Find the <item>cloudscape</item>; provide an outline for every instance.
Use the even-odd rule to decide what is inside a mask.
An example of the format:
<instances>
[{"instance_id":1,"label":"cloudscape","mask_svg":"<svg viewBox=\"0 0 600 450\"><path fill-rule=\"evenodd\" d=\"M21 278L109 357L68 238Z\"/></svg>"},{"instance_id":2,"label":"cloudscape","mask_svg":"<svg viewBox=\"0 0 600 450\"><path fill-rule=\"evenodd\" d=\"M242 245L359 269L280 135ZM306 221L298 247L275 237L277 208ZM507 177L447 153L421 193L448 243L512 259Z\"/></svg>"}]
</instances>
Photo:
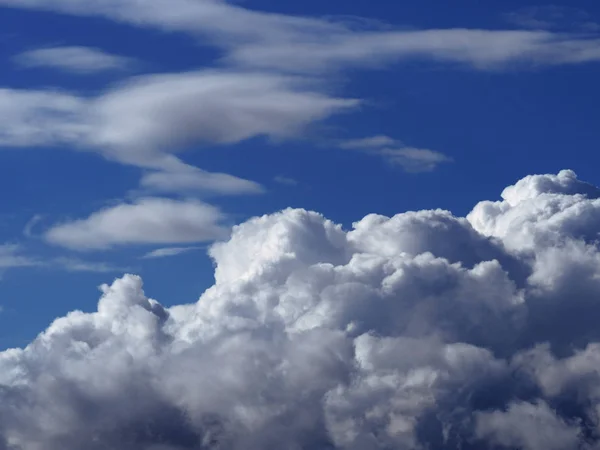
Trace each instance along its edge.
<instances>
[{"instance_id":1,"label":"cloudscape","mask_svg":"<svg viewBox=\"0 0 600 450\"><path fill-rule=\"evenodd\" d=\"M443 450L592 450L600 448L600 199L597 78L600 74L600 9L586 5L532 5L517 1L485 8L467 0L452 5L436 0L420 2L291 2L204 0L0 0L0 177L3 195L0 226L0 450Z\"/></svg>"}]
</instances>

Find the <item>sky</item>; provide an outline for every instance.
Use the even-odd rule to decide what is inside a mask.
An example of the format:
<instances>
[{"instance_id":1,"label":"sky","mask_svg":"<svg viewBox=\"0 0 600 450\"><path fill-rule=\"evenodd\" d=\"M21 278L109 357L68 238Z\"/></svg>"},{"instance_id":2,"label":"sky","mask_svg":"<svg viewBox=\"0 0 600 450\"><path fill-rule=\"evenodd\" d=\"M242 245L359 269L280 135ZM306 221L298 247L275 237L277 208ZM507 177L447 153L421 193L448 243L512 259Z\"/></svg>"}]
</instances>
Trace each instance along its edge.
<instances>
[{"instance_id":1,"label":"sky","mask_svg":"<svg viewBox=\"0 0 600 450\"><path fill-rule=\"evenodd\" d=\"M59 362L66 347L105 338L109 349L121 344L135 361L146 361L126 370L115 362L107 376L151 373L165 382L159 390L140 384L138 393L162 399L130 413L161 409L162 402L191 416L192 424L176 424L203 440L215 433L223 448L281 448L282 424L273 411L298 394L299 384L307 391L306 404L283 412L294 418L289 448L415 448L427 441L432 448L457 448L469 439L503 448L596 448L592 427L578 431L574 417L594 422L590 413L565 413L555 397L587 374L570 350L593 351L594 332L584 321L582 336L555 330L560 314L579 321L598 292L594 273L576 271L597 263L598 142L600 142L597 80L600 79L600 6L595 2L343 1L276 2L271 0L0 0L0 368L21 375L40 406L43 385L34 369L51 360L83 375L109 361L95 352L87 365L79 360ZM243 403L260 382L219 381L208 371L206 382L217 387L217 400L202 395L185 401L177 395L191 380L177 378L166 365L195 372L214 364L235 373L238 364L215 350L215 336L236 340L252 318L257 335L231 352L242 359L262 349L275 360L287 360L299 377L290 379L274 370L273 379L288 387L273 393L272 404ZM91 430L105 429L87 415L75 432L64 425L79 410L65 400L63 424L48 419L34 430L22 421L35 412L0 409L0 450L36 450L43 441L58 448L88 448ZM528 396L512 385L503 400L474 406L457 429L456 401L444 394L456 383L507 385L507 371L528 359L526 370L539 393ZM407 387L415 373L441 381L440 390L379 405L378 412L412 403L385 420L368 416L360 424L351 422L362 402L373 402L374 411L385 389L373 393L369 378ZM320 359L311 349L322 338L340 365L317 365L313 374L302 372L307 357ZM399 299L419 298L419 306L361 305L361 298L389 291ZM197 448L175 440L131 437L131 449ZM449 312L450 325L431 312L434 297L470 310L463 316ZM442 447L424 428L434 412L449 427ZM513 430L530 413L540 417L544 428L535 436ZM468 378L449 354L459 354L486 373L482 379ZM237 431L206 431L206 412L227 418ZM408 367L402 346L421 346L423 358ZM297 417L327 400L319 424ZM568 309L564 293L579 284L582 305ZM557 365L550 380L539 374L542 362ZM412 320L387 323L382 316L404 314ZM65 373L55 374L68 391L75 384ZM0 386L15 393L16 380L0 378ZM123 431L105 431L106 442L122 439ZM294 332L319 329L325 333L295 338ZM104 411L123 406L115 402L93 403ZM481 336L482 323L494 330L495 339ZM273 341L283 332L290 343L280 346ZM164 349L150 356L149 341ZM204 406L214 400L221 410L209 411ZM233 411L236 400L251 412ZM481 302L471 309L460 299ZM126 392L126 381L110 392ZM362 363L361 375L347 368ZM482 293L492 284L497 296ZM425 399L438 400L437 411Z\"/></svg>"},{"instance_id":2,"label":"sky","mask_svg":"<svg viewBox=\"0 0 600 450\"><path fill-rule=\"evenodd\" d=\"M199 2L178 1L171 17L161 18L162 1L154 1L138 24L137 12L123 5L123 15L100 1L81 9L66 1L35 2L3 1L0 7L0 56L3 60L0 145L3 220L0 239L8 252L1 283L0 348L25 344L55 317L73 309L89 310L95 306L96 286L126 271L149 275L148 291L172 305L197 297L214 281L205 245L219 234L201 229L215 220L226 228L243 220L291 206L318 211L347 226L370 212L389 215L409 210L443 208L464 216L478 199L497 199L502 188L527 174L573 169L585 180L596 181L594 148L600 136L594 86L600 70L595 21L600 21L592 2L565 5L525 4L516 1L482 7L476 2L341 2L289 4L261 1L217 4L214 24L202 18L202 7L188 20L178 16ZM87 248L85 240L103 233L99 224L72 243L69 228L64 229L66 240L54 239L52 230L120 204L131 204L143 198L197 200L219 209L220 220L206 212L208 223L195 225L186 238L178 237L179 224L171 223L155 231L131 228L131 236L105 237L104 248ZM173 177L150 179L152 153L175 158L193 172L177 187ZM120 228L149 205L106 220L105 225ZM142 258L156 249L196 247L192 250L159 258ZM237 21L245 22L244 15L274 23L245 30ZM375 137L389 138L380 145L350 148L352 142ZM232 179L207 181L207 172L231 175ZM246 112L233 114L238 89ZM288 39L300 48L281 46ZM179 104L190 89L189 103Z\"/></svg>"}]
</instances>

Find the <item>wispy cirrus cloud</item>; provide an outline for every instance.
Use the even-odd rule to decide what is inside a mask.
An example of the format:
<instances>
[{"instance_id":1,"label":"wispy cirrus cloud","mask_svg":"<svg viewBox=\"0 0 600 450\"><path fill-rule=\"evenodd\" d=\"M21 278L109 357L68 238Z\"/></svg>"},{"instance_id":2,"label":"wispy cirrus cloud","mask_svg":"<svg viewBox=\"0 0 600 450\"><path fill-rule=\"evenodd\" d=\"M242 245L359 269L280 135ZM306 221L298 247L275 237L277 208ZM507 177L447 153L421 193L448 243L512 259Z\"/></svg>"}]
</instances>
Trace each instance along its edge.
<instances>
[{"instance_id":1,"label":"wispy cirrus cloud","mask_svg":"<svg viewBox=\"0 0 600 450\"><path fill-rule=\"evenodd\" d=\"M36 256L27 251L21 244L0 244L0 274L5 271L12 269L27 268L37 268L47 270L60 270L70 272L82 272L109 273L126 272L127 268L122 267L103 261L93 261L64 256L54 257L48 257Z\"/></svg>"},{"instance_id":2,"label":"wispy cirrus cloud","mask_svg":"<svg viewBox=\"0 0 600 450\"><path fill-rule=\"evenodd\" d=\"M600 31L600 26L589 13L582 9L561 5L539 5L521 8L506 14L505 17L507 21L519 27L525 28L551 30L591 32L596 32Z\"/></svg>"},{"instance_id":3,"label":"wispy cirrus cloud","mask_svg":"<svg viewBox=\"0 0 600 450\"><path fill-rule=\"evenodd\" d=\"M83 16L99 16L137 26L189 33L201 37L209 43L225 50L225 61L246 67L277 69L285 71L318 72L350 66L369 66L406 59L422 59L463 64L477 69L496 70L517 64L530 65L551 65L583 63L600 60L598 36L580 36L576 34L529 30L442 29L408 30L381 29L371 26L357 27L343 20L313 18L255 11L223 1L153 0L143 3L127 0L117 7L109 0L79 3L68 0L0 0L0 4L9 7L39 9Z\"/></svg>"},{"instance_id":4,"label":"wispy cirrus cloud","mask_svg":"<svg viewBox=\"0 0 600 450\"><path fill-rule=\"evenodd\" d=\"M433 150L408 146L400 141L384 135L378 135L376 136L347 140L339 142L339 147L344 149L355 150L382 157L390 163L402 167L405 171L416 173L434 171L440 164L450 162L453 160L444 154Z\"/></svg>"},{"instance_id":5,"label":"wispy cirrus cloud","mask_svg":"<svg viewBox=\"0 0 600 450\"><path fill-rule=\"evenodd\" d=\"M284 185L291 186L297 186L299 182L295 179L290 177L280 175L274 177L274 181L277 183Z\"/></svg>"},{"instance_id":6,"label":"wispy cirrus cloud","mask_svg":"<svg viewBox=\"0 0 600 450\"><path fill-rule=\"evenodd\" d=\"M102 72L128 69L134 66L137 61L133 58L110 54L98 48L78 46L62 46L60 47L46 47L29 50L15 56L13 60L17 65L27 68L47 68L84 75Z\"/></svg>"},{"instance_id":7,"label":"wispy cirrus cloud","mask_svg":"<svg viewBox=\"0 0 600 450\"><path fill-rule=\"evenodd\" d=\"M42 265L41 260L24 254L20 245L16 244L0 244L0 271L3 271L7 269L23 267L33 267Z\"/></svg>"},{"instance_id":8,"label":"wispy cirrus cloud","mask_svg":"<svg viewBox=\"0 0 600 450\"><path fill-rule=\"evenodd\" d=\"M46 264L49 267L53 267L70 272L109 273L125 273L131 270L130 268L119 266L108 262L83 260L78 258L68 257L59 257L53 259Z\"/></svg>"}]
</instances>

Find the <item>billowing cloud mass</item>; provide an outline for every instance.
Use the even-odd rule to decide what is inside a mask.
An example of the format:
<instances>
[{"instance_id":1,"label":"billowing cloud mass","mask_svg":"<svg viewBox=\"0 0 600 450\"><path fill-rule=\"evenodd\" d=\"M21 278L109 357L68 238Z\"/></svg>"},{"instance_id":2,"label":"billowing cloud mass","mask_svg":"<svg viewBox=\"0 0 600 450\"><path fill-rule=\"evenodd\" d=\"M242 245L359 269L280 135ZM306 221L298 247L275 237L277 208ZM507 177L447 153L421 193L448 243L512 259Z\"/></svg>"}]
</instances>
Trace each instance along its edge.
<instances>
[{"instance_id":1,"label":"billowing cloud mass","mask_svg":"<svg viewBox=\"0 0 600 450\"><path fill-rule=\"evenodd\" d=\"M96 313L73 312L57 320L26 348L0 352L0 448L13 450L94 449L153 450L210 449L504 449L598 449L600 420L600 331L596 323L600 308L599 189L578 180L572 171L557 174L528 177L503 191L501 202L480 202L466 219L441 210L408 212L391 217L368 215L347 231L316 213L296 209L256 218L236 227L229 241L213 245L210 253L215 262L215 284L193 304L165 308L144 294L140 277L127 275L104 287Z\"/></svg>"},{"instance_id":2,"label":"billowing cloud mass","mask_svg":"<svg viewBox=\"0 0 600 450\"><path fill-rule=\"evenodd\" d=\"M80 74L90 74L113 70L121 70L132 66L135 61L131 58L117 55L113 55L96 48L76 46L70 46L66 47L48 47L29 50L14 57L14 61L20 66L30 68L46 67L58 70Z\"/></svg>"}]
</instances>

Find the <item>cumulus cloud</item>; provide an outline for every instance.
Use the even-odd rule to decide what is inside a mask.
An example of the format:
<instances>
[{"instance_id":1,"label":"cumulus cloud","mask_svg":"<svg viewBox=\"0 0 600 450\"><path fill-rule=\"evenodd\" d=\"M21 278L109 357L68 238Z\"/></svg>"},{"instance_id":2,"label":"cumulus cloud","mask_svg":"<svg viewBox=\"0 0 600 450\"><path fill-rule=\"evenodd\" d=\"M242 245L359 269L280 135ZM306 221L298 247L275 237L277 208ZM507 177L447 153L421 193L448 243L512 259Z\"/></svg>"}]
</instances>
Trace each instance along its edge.
<instances>
[{"instance_id":1,"label":"cumulus cloud","mask_svg":"<svg viewBox=\"0 0 600 450\"><path fill-rule=\"evenodd\" d=\"M165 198L139 198L134 203L123 203L95 212L86 218L55 225L45 233L45 239L50 243L77 250L107 249L113 246L132 244L154 244L187 243L209 241L227 236L227 230L219 223L226 217L218 208L196 200L173 200Z\"/></svg>"},{"instance_id":2,"label":"cumulus cloud","mask_svg":"<svg viewBox=\"0 0 600 450\"><path fill-rule=\"evenodd\" d=\"M399 166L408 172L418 173L421 172L429 172L435 170L440 164L452 161L452 159L442 153L428 149L424 149L407 146L400 141L384 135L376 135L378 136L356 139L346 140L339 143L340 148L362 151L370 154L377 155L382 157L391 164Z\"/></svg>"},{"instance_id":3,"label":"cumulus cloud","mask_svg":"<svg viewBox=\"0 0 600 450\"><path fill-rule=\"evenodd\" d=\"M233 449L297 448L358 450L444 448L484 449L519 448L530 450L575 448L594 450L600 440L599 391L600 335L596 321L600 308L600 253L597 242L598 221L589 220L600 207L596 188L578 180L572 171L529 177L506 189L501 202L478 204L466 219L441 210L408 212L392 217L369 215L347 230L316 213L295 209L252 219L234 228L230 239L211 246L210 252L215 264L215 283L196 303L165 308L143 293L141 278L129 274L102 288L103 293L95 313L72 312L56 321L26 348L0 352L0 442L6 449ZM519 215L524 215L526 223L513 224ZM531 240L518 236L525 229Z\"/></svg>"},{"instance_id":4,"label":"cumulus cloud","mask_svg":"<svg viewBox=\"0 0 600 450\"><path fill-rule=\"evenodd\" d=\"M135 61L131 58L109 54L97 48L77 46L67 46L63 47L48 47L35 49L24 52L14 57L14 62L23 67L30 68L38 68L43 67L80 74L91 74L101 72L126 69L132 66Z\"/></svg>"}]
</instances>

